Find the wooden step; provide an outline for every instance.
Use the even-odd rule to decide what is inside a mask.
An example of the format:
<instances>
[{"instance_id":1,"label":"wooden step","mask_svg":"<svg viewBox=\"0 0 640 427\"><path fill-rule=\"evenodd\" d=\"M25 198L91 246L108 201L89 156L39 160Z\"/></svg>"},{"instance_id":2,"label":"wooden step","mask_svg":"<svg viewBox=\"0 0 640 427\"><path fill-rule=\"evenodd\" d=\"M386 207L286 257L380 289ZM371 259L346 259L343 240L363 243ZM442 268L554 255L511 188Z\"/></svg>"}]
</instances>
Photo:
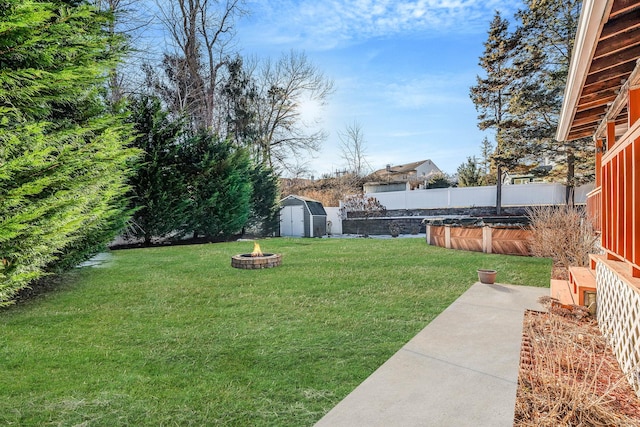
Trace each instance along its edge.
<instances>
[{"instance_id":1,"label":"wooden step","mask_svg":"<svg viewBox=\"0 0 640 427\"><path fill-rule=\"evenodd\" d=\"M551 297L557 299L561 304L572 305L576 305L578 301L578 296L572 292L572 287L567 280L557 279L551 279L550 288L551 293Z\"/></svg>"},{"instance_id":2,"label":"wooden step","mask_svg":"<svg viewBox=\"0 0 640 427\"><path fill-rule=\"evenodd\" d=\"M596 282L595 271L586 267L569 267L569 281L572 293L578 297L577 305L586 305L585 300L585 292L596 292Z\"/></svg>"}]
</instances>

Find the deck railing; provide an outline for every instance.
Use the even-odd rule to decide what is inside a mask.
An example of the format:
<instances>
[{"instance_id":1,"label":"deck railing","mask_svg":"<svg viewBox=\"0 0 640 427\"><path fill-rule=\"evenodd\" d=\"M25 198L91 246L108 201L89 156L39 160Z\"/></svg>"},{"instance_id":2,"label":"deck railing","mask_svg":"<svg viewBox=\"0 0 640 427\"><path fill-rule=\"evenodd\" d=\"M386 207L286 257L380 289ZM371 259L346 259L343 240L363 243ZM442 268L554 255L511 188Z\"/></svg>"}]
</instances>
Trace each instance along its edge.
<instances>
[{"instance_id":1,"label":"deck railing","mask_svg":"<svg viewBox=\"0 0 640 427\"><path fill-rule=\"evenodd\" d=\"M640 199L639 195L640 191L640 120L637 120L620 139L603 154L601 171L602 185L600 208L602 231L602 246L610 257L627 263L633 277L640 277Z\"/></svg>"}]
</instances>

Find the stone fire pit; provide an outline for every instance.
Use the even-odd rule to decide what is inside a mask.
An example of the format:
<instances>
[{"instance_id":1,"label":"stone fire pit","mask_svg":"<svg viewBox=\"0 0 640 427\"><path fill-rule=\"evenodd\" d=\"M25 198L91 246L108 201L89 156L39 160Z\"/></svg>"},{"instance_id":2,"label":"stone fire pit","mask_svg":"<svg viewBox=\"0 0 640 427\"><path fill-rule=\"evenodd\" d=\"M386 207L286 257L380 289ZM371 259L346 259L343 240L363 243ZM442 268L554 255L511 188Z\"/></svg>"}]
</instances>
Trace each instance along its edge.
<instances>
[{"instance_id":1,"label":"stone fire pit","mask_svg":"<svg viewBox=\"0 0 640 427\"><path fill-rule=\"evenodd\" d=\"M282 258L281 254L263 253L262 252L258 243L254 241L254 250L252 253L240 254L232 256L231 261L232 267L242 269L256 269L271 268L280 266L282 262Z\"/></svg>"}]
</instances>

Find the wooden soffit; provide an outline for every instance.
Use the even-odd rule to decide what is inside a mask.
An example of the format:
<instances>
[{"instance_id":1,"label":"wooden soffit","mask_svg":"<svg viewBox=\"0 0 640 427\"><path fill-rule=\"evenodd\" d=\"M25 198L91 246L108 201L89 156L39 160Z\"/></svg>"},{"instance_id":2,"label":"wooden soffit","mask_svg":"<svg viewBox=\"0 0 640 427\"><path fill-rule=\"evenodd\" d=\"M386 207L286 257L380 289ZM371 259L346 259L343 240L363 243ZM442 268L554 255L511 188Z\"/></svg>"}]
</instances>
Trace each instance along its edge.
<instances>
[{"instance_id":1,"label":"wooden soffit","mask_svg":"<svg viewBox=\"0 0 640 427\"><path fill-rule=\"evenodd\" d=\"M567 84L564 101L556 137L558 141L567 141L595 135L610 106L615 103L620 103L618 95L626 82L629 87L628 81L640 57L640 0L585 0L579 23ZM619 107L616 112L606 117L608 121L622 122L626 109Z\"/></svg>"}]
</instances>

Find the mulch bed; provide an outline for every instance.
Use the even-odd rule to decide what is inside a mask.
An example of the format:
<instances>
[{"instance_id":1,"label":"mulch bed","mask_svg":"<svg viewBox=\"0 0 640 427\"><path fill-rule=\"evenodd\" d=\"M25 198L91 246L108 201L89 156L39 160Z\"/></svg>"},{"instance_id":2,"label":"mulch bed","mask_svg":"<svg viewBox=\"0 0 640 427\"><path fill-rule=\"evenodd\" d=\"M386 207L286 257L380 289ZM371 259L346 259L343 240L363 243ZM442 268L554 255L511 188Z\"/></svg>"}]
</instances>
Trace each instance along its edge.
<instances>
[{"instance_id":1,"label":"mulch bed","mask_svg":"<svg viewBox=\"0 0 640 427\"><path fill-rule=\"evenodd\" d=\"M640 401L622 373L614 356L597 326L595 319L583 308L562 306L547 300L549 312L526 311L524 318L520 368L515 410L514 426L640 426Z\"/></svg>"}]
</instances>

